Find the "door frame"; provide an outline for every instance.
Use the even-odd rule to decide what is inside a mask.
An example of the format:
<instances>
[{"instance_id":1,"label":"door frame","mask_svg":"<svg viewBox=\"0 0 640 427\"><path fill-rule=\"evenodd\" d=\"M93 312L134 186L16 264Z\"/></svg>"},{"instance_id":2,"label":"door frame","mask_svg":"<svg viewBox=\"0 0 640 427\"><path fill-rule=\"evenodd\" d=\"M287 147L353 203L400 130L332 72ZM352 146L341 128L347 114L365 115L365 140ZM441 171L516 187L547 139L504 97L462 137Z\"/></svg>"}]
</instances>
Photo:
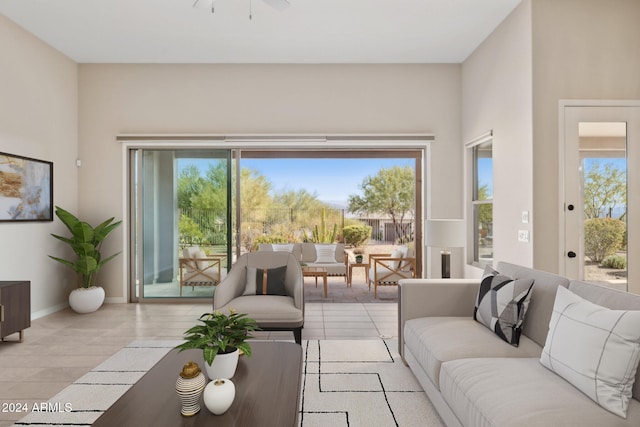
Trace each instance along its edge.
<instances>
[{"instance_id":1,"label":"door frame","mask_svg":"<svg viewBox=\"0 0 640 427\"><path fill-rule=\"evenodd\" d=\"M567 249L566 236L567 230L565 224L566 208L565 181L566 151L568 142L567 133L568 117L567 108L584 108L586 112L588 108L593 107L606 109L608 107L617 108L640 109L640 100L559 100L559 143L558 180L559 184L558 201L558 219L559 275L567 275L565 263ZM640 167L633 167L634 164L640 165L640 135L634 134L634 128L640 128L640 124L636 124L627 127L627 194L632 194L640 177ZM629 221L636 212L640 212L640 201L627 199L627 232L629 236L640 236L640 223ZM640 277L640 267L628 261L627 271L628 291L640 294L640 285L634 285L633 279ZM637 239L628 239L627 257L630 261L640 246L640 242L632 241ZM631 141L637 141L639 146L632 146Z\"/></svg>"},{"instance_id":2,"label":"door frame","mask_svg":"<svg viewBox=\"0 0 640 427\"><path fill-rule=\"evenodd\" d=\"M429 170L426 166L430 160L430 143L435 142L435 136L431 134L412 133L410 134L316 134L232 134L226 135L218 134L196 135L120 134L115 140L122 143L123 185L123 231L125 235L125 241L129 241L123 262L123 293L128 302L138 302L131 283L135 276L136 260L131 258L135 253L134 242L130 238L131 228L137 224L130 224L132 210L137 208L131 204L129 165L129 151L136 148L151 149L227 149L238 152L259 150L288 151L304 150L317 151L349 151L354 150L383 151L422 150L422 159L416 159L416 166L420 165L420 171L416 170L416 185L421 190L416 192L416 221L420 220L422 225L416 224L416 239L423 239L424 216L430 208ZM191 303L197 300L174 298L152 298L143 300L147 303L172 303L176 302ZM416 256L424 266L422 245L416 248Z\"/></svg>"}]
</instances>

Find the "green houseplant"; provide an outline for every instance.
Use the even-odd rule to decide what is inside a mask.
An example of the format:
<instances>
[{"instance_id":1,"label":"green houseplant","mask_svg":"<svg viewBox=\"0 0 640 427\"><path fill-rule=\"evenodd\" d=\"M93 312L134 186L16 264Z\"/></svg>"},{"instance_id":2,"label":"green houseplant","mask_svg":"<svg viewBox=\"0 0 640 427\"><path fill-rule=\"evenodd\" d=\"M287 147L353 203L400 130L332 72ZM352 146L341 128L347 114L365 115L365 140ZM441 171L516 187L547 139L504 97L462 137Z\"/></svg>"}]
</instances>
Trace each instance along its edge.
<instances>
[{"instance_id":1,"label":"green houseplant","mask_svg":"<svg viewBox=\"0 0 640 427\"><path fill-rule=\"evenodd\" d=\"M80 288L85 290L98 288L97 294L102 294L102 300L95 309L80 308L76 309L73 303L78 299L85 300L90 293L74 294L70 295L70 303L73 309L83 313L97 310L104 300L104 289L95 286L96 276L102 266L119 254L117 253L102 259L101 248L102 244L109 234L119 226L122 221L115 221L111 217L94 228L86 222L80 220L74 215L60 207L56 206L55 214L71 233L71 237L65 237L51 233L53 237L68 244L72 249L75 255L75 259L69 260L49 255L50 258L67 266L80 275L82 282Z\"/></svg>"},{"instance_id":2,"label":"green houseplant","mask_svg":"<svg viewBox=\"0 0 640 427\"><path fill-rule=\"evenodd\" d=\"M199 319L200 324L192 327L185 332L185 342L175 347L181 351L191 349L202 349L205 362L205 369L210 379L223 378L231 378L236 368L240 349L247 357L251 357L251 348L247 340L252 338L251 332L259 329L256 321L245 314L238 313L230 308L230 314L226 315L218 311L201 315ZM218 359L231 354L230 359L235 359L234 366L227 368L233 372L220 373L217 364Z\"/></svg>"}]
</instances>

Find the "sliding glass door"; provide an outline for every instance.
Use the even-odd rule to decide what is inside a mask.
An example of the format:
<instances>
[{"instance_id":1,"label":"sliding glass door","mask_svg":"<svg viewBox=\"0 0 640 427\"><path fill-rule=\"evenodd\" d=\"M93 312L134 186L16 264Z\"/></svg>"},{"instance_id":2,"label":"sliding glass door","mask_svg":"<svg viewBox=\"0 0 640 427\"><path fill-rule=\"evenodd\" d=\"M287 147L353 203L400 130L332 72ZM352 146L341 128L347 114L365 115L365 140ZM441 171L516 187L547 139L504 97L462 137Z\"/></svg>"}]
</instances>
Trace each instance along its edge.
<instances>
[{"instance_id":1,"label":"sliding glass door","mask_svg":"<svg viewBox=\"0 0 640 427\"><path fill-rule=\"evenodd\" d=\"M130 149L131 192L132 240L132 300L179 298L211 298L216 285L226 274L230 266L231 254L231 150L193 149Z\"/></svg>"}]
</instances>

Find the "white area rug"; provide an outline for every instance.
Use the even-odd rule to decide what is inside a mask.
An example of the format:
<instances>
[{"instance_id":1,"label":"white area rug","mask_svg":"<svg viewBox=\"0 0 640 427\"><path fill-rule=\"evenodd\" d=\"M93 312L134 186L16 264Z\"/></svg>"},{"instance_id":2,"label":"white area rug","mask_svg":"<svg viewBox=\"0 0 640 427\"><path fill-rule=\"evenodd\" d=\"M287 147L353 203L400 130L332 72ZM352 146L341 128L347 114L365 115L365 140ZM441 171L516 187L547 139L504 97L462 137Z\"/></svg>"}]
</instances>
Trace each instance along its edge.
<instances>
[{"instance_id":1,"label":"white area rug","mask_svg":"<svg viewBox=\"0 0 640 427\"><path fill-rule=\"evenodd\" d=\"M443 424L414 376L402 362L396 350L397 340L312 340L303 342L303 371L300 422L301 427L408 426L439 427ZM18 426L89 426L169 351L182 341L136 340L124 348L51 399L48 411L32 412L14 425Z\"/></svg>"},{"instance_id":2,"label":"white area rug","mask_svg":"<svg viewBox=\"0 0 640 427\"><path fill-rule=\"evenodd\" d=\"M369 341L353 340L315 341L303 342L304 359L300 422L302 427L381 426L443 426L442 422L419 384L409 369L403 364L397 351L397 340L373 340Z\"/></svg>"}]
</instances>

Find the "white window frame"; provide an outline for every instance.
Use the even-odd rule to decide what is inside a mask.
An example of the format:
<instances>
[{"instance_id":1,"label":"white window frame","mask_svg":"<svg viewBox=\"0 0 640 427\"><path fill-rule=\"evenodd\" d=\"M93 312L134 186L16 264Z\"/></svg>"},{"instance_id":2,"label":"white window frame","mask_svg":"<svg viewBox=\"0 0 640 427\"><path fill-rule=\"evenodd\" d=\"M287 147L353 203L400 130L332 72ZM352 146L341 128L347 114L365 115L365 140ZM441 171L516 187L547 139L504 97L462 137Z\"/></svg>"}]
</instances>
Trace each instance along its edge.
<instances>
[{"instance_id":1,"label":"white window frame","mask_svg":"<svg viewBox=\"0 0 640 427\"><path fill-rule=\"evenodd\" d=\"M482 268L493 263L493 258L483 260L480 256L479 245L479 240L477 237L478 224L477 223L477 212L479 206L487 205L491 205L493 211L493 193L491 199L478 200L478 193L477 151L479 147L490 143L493 151L493 132L491 131L471 141L465 145L467 152L467 169L468 177L467 181L468 219L467 263L476 267Z\"/></svg>"}]
</instances>

